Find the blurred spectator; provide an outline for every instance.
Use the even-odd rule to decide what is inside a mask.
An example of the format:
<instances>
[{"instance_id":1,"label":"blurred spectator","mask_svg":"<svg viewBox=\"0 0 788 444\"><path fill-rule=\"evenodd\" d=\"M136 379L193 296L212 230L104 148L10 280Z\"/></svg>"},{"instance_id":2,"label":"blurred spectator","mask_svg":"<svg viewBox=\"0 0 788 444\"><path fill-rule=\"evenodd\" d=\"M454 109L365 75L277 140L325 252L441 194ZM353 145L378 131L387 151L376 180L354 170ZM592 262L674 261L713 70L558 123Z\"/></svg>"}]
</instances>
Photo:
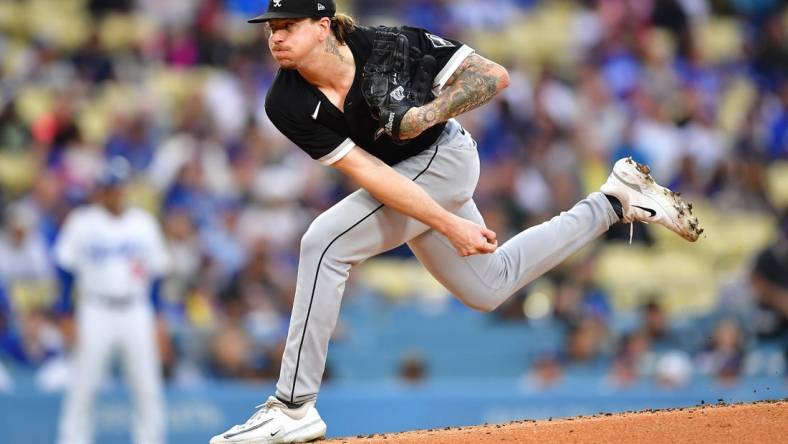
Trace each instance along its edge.
<instances>
[{"instance_id":1,"label":"blurred spectator","mask_svg":"<svg viewBox=\"0 0 788 444\"><path fill-rule=\"evenodd\" d=\"M668 389L678 389L684 386L688 383L693 372L692 362L690 356L685 352L673 350L666 353L659 358L656 364L656 381L659 386Z\"/></svg>"},{"instance_id":2,"label":"blurred spectator","mask_svg":"<svg viewBox=\"0 0 788 444\"><path fill-rule=\"evenodd\" d=\"M715 125L716 118L709 109L705 107L700 96L701 92L696 89L688 88L683 91L684 105L688 120L684 126L682 147L683 157L691 166L693 180L688 182L681 190L685 192L694 192L694 194L703 194L711 180L712 176L719 168L724 158L728 157L730 144L725 133Z\"/></svg>"},{"instance_id":3,"label":"blurred spectator","mask_svg":"<svg viewBox=\"0 0 788 444\"><path fill-rule=\"evenodd\" d=\"M211 120L215 123L217 135L220 140L233 140L240 136L248 121L249 116L247 99L242 88L241 79L236 73L229 71L220 71L205 82L203 89L203 99L207 110L211 115ZM238 58L232 62L238 64Z\"/></svg>"},{"instance_id":4,"label":"blurred spectator","mask_svg":"<svg viewBox=\"0 0 788 444\"><path fill-rule=\"evenodd\" d=\"M159 0L136 0L139 9L142 14L153 19L161 26L167 28L175 28L186 27L193 18L195 13L201 2L179 1L169 0L165 1Z\"/></svg>"},{"instance_id":5,"label":"blurred spectator","mask_svg":"<svg viewBox=\"0 0 788 444\"><path fill-rule=\"evenodd\" d=\"M409 2L402 2L402 10L397 12L404 18L404 22L416 27L427 28L439 35L446 35L451 33L449 17L445 4L450 3L445 0L414 0Z\"/></svg>"},{"instance_id":6,"label":"blurred spectator","mask_svg":"<svg viewBox=\"0 0 788 444\"><path fill-rule=\"evenodd\" d=\"M788 337L788 209L785 209L779 221L777 241L760 252L757 257L751 276L755 309L755 317L752 324L758 337L762 338L781 339L785 341Z\"/></svg>"},{"instance_id":7,"label":"blurred spectator","mask_svg":"<svg viewBox=\"0 0 788 444\"><path fill-rule=\"evenodd\" d=\"M567 271L565 275L555 275L556 292L553 304L554 316L569 325L586 318L594 318L604 322L608 321L612 310L607 299L607 294L593 282L595 264L593 254L589 256Z\"/></svg>"},{"instance_id":8,"label":"blurred spectator","mask_svg":"<svg viewBox=\"0 0 788 444\"><path fill-rule=\"evenodd\" d=\"M155 148L148 115L142 111L129 115L118 113L113 117L113 129L107 140L104 148L106 157L110 158L118 156L125 158L130 164L135 173L146 172L153 160Z\"/></svg>"},{"instance_id":9,"label":"blurred spectator","mask_svg":"<svg viewBox=\"0 0 788 444\"><path fill-rule=\"evenodd\" d=\"M589 155L604 161L634 155L636 160L642 163L648 163L639 154L639 150L632 145L631 121L620 103L615 102L597 67L593 65L585 65L581 67L580 76L578 114L589 118L577 120L577 144Z\"/></svg>"},{"instance_id":10,"label":"blurred spectator","mask_svg":"<svg viewBox=\"0 0 788 444\"><path fill-rule=\"evenodd\" d=\"M228 65L234 53L237 49L229 39L226 24L227 17L223 14L221 0L206 0L201 4L196 16L197 34L197 41L199 60L201 64L223 67ZM232 8L239 0L227 0L227 8ZM248 13L251 17L256 11Z\"/></svg>"},{"instance_id":11,"label":"blurred spectator","mask_svg":"<svg viewBox=\"0 0 788 444\"><path fill-rule=\"evenodd\" d=\"M283 342L266 345L256 342L246 329L243 320L244 314L244 306L238 299L225 302L227 317L220 326L212 342L210 362L211 376L223 379L237 379L255 381L275 379L278 375L281 360L280 356L284 346Z\"/></svg>"},{"instance_id":12,"label":"blurred spectator","mask_svg":"<svg viewBox=\"0 0 788 444\"><path fill-rule=\"evenodd\" d=\"M196 235L196 229L185 209L174 209L165 213L164 222L164 233L170 257L174 260L171 272L165 280L163 286L163 293L166 303L180 305L184 303L185 296L193 278L198 274L200 265L201 255L199 240Z\"/></svg>"},{"instance_id":13,"label":"blurred spectator","mask_svg":"<svg viewBox=\"0 0 788 444\"><path fill-rule=\"evenodd\" d=\"M761 79L765 84L764 86L774 86L775 82L781 79L784 80L786 71L788 73L788 45L786 42L786 32L782 17L778 14L772 14L767 16L763 23L755 45L753 57L753 68L762 76Z\"/></svg>"},{"instance_id":14,"label":"blurred spectator","mask_svg":"<svg viewBox=\"0 0 788 444\"><path fill-rule=\"evenodd\" d=\"M292 302L291 298L292 290L290 282L284 280L291 275L279 273L280 267L276 265L274 257L263 242L258 242L251 249L251 255L245 267L230 279L229 284L219 295L219 299L222 305L233 311L237 310L246 321L241 321L256 343L271 346L277 345L286 338L287 330L287 317L290 312Z\"/></svg>"},{"instance_id":15,"label":"blurred spectator","mask_svg":"<svg viewBox=\"0 0 788 444\"><path fill-rule=\"evenodd\" d=\"M135 0L88 0L88 7L90 12L97 16L113 12L119 13L120 12L130 12L134 4Z\"/></svg>"},{"instance_id":16,"label":"blurred spectator","mask_svg":"<svg viewBox=\"0 0 788 444\"><path fill-rule=\"evenodd\" d=\"M20 117L17 111L16 102L10 101L0 106L0 150L16 151L17 152L28 149L32 140L30 129Z\"/></svg>"},{"instance_id":17,"label":"blurred spectator","mask_svg":"<svg viewBox=\"0 0 788 444\"><path fill-rule=\"evenodd\" d=\"M768 194L768 185L767 172L769 155L765 150L762 134L763 129L760 125L761 103L760 99L749 108L743 120L741 129L733 143L732 156L724 160L711 179L707 187L708 194L715 198L719 206L725 210L757 212L769 212L773 210Z\"/></svg>"},{"instance_id":18,"label":"blurred spectator","mask_svg":"<svg viewBox=\"0 0 788 444\"><path fill-rule=\"evenodd\" d=\"M402 355L399 360L398 378L400 382L409 385L417 385L422 383L428 378L428 367L422 355L417 352L407 352Z\"/></svg>"},{"instance_id":19,"label":"blurred spectator","mask_svg":"<svg viewBox=\"0 0 788 444\"><path fill-rule=\"evenodd\" d=\"M539 390L549 388L555 385L561 381L563 376L563 370L560 358L557 354L545 353L535 358L530 370L526 376L524 382L527 387Z\"/></svg>"},{"instance_id":20,"label":"blurred spectator","mask_svg":"<svg viewBox=\"0 0 788 444\"><path fill-rule=\"evenodd\" d=\"M77 75L80 80L89 83L101 83L106 81L113 80L115 76L113 62L109 55L102 49L100 37L97 31L93 30L90 36L83 46L77 50L73 57L73 61L74 65L77 69Z\"/></svg>"},{"instance_id":21,"label":"blurred spectator","mask_svg":"<svg viewBox=\"0 0 788 444\"><path fill-rule=\"evenodd\" d=\"M4 282L0 281L0 363L9 359L22 360L22 354L18 336L14 325L15 317L12 317L11 309Z\"/></svg>"},{"instance_id":22,"label":"blurred spectator","mask_svg":"<svg viewBox=\"0 0 788 444\"><path fill-rule=\"evenodd\" d=\"M715 376L723 383L733 383L741 375L743 368L745 349L743 333L737 321L731 318L724 318L716 325L713 335L703 351L699 354L697 365L701 374L710 374Z\"/></svg>"},{"instance_id":23,"label":"blurred spectator","mask_svg":"<svg viewBox=\"0 0 788 444\"><path fill-rule=\"evenodd\" d=\"M40 309L34 309L12 317L14 313L5 298L4 292L0 290L0 337L0 358L16 364L35 368L56 357L64 351L64 338L57 326L46 312Z\"/></svg>"},{"instance_id":24,"label":"blurred spectator","mask_svg":"<svg viewBox=\"0 0 788 444\"><path fill-rule=\"evenodd\" d=\"M575 324L571 326L567 334L564 352L564 358L567 365L575 368L602 369L605 363L604 356L606 351L607 341L607 328L598 318L586 317Z\"/></svg>"},{"instance_id":25,"label":"blurred spectator","mask_svg":"<svg viewBox=\"0 0 788 444\"><path fill-rule=\"evenodd\" d=\"M633 127L633 136L634 146L641 150L647 159L653 176L658 181L669 183L673 180L678 169L681 155L681 136L677 129L671 121L665 104L653 97L640 90L634 97L634 103L638 111L638 116Z\"/></svg>"},{"instance_id":26,"label":"blurred spectator","mask_svg":"<svg viewBox=\"0 0 788 444\"><path fill-rule=\"evenodd\" d=\"M660 304L656 300L652 300L644 305L641 312L644 332L647 335L652 348L657 351L667 351L680 349L684 348L682 341L678 333L672 328L670 319Z\"/></svg>"},{"instance_id":27,"label":"blurred spectator","mask_svg":"<svg viewBox=\"0 0 788 444\"><path fill-rule=\"evenodd\" d=\"M249 380L260 379L261 375L256 370L249 362L251 354L251 344L247 336L244 334L242 329L236 326L226 326L221 328L213 341L212 350L212 376L223 379L227 378Z\"/></svg>"},{"instance_id":28,"label":"blurred spectator","mask_svg":"<svg viewBox=\"0 0 788 444\"><path fill-rule=\"evenodd\" d=\"M639 330L621 338L618 350L614 359L611 376L615 385L623 387L633 384L648 371L648 361L651 344L649 335L643 330Z\"/></svg>"},{"instance_id":29,"label":"blurred spectator","mask_svg":"<svg viewBox=\"0 0 788 444\"><path fill-rule=\"evenodd\" d=\"M13 201L4 202L2 186L0 186L0 207L5 212L4 203L9 207L14 206L23 207L31 213L35 223L33 229L41 235L48 252L56 234L63 214L70 209L70 205L66 198L56 173L51 170L34 171L35 176L30 177L31 182L27 193L21 196L16 195Z\"/></svg>"},{"instance_id":30,"label":"blurred spectator","mask_svg":"<svg viewBox=\"0 0 788 444\"><path fill-rule=\"evenodd\" d=\"M769 157L773 159L784 159L788 158L788 78L784 77L778 89L778 96L776 100L772 111L773 117L767 123L767 145ZM782 70L783 76L786 76L787 70ZM788 59L788 53L783 60Z\"/></svg>"},{"instance_id":31,"label":"blurred spectator","mask_svg":"<svg viewBox=\"0 0 788 444\"><path fill-rule=\"evenodd\" d=\"M13 381L11 377L2 362L0 362L0 393L9 394L13 392Z\"/></svg>"},{"instance_id":32,"label":"blurred spectator","mask_svg":"<svg viewBox=\"0 0 788 444\"><path fill-rule=\"evenodd\" d=\"M52 303L54 290L54 269L50 261L49 254L45 240L37 228L36 216L31 208L20 202L8 206L5 213L5 230L0 233L0 282L4 282L7 287L10 300L13 301L14 311L19 315L35 309L45 309Z\"/></svg>"},{"instance_id":33,"label":"blurred spectator","mask_svg":"<svg viewBox=\"0 0 788 444\"><path fill-rule=\"evenodd\" d=\"M64 349L63 337L57 326L48 314L42 310L34 310L22 317L20 328L22 350L24 354L23 358L25 363L37 366L42 364L51 358L63 353Z\"/></svg>"}]
</instances>

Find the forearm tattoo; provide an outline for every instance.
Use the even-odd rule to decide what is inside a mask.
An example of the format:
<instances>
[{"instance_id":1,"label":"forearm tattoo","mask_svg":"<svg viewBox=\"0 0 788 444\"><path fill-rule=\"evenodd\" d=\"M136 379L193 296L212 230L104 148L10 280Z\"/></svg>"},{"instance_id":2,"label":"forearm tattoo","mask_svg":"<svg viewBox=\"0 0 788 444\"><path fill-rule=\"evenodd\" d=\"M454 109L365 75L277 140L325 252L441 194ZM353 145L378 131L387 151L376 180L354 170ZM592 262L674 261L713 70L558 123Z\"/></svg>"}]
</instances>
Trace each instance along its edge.
<instances>
[{"instance_id":1,"label":"forearm tattoo","mask_svg":"<svg viewBox=\"0 0 788 444\"><path fill-rule=\"evenodd\" d=\"M344 56L341 53L337 44L338 43L336 39L333 35L330 35L326 41L326 52L334 55L339 58L340 62L344 62L345 60Z\"/></svg>"},{"instance_id":2,"label":"forearm tattoo","mask_svg":"<svg viewBox=\"0 0 788 444\"><path fill-rule=\"evenodd\" d=\"M474 54L465 59L449 80L440 95L433 101L408 114L401 124L401 134L405 137L414 137L439 122L443 122L489 102L496 95L499 90L501 79L498 65L478 55Z\"/></svg>"}]
</instances>

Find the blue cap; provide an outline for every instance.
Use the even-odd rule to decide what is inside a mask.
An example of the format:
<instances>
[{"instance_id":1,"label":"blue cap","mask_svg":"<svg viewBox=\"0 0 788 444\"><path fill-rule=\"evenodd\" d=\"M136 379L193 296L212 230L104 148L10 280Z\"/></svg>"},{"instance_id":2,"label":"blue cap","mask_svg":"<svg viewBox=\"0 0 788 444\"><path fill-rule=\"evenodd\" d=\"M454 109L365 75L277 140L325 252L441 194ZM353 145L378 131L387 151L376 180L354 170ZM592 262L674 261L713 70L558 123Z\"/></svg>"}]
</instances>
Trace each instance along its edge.
<instances>
[{"instance_id":1,"label":"blue cap","mask_svg":"<svg viewBox=\"0 0 788 444\"><path fill-rule=\"evenodd\" d=\"M126 159L120 156L115 156L107 161L103 170L97 179L96 185L100 187L111 187L125 184L129 180L131 171L129 163Z\"/></svg>"}]
</instances>

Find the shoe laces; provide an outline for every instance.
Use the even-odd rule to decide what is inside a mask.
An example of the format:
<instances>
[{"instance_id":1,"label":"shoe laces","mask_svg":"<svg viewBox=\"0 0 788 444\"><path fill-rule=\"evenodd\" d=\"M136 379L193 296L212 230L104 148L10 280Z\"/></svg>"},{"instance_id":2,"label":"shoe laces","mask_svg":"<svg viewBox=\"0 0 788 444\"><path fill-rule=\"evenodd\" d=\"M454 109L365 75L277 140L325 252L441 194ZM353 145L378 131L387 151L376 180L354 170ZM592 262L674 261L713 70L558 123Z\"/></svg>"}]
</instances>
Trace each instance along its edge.
<instances>
[{"instance_id":1,"label":"shoe laces","mask_svg":"<svg viewBox=\"0 0 788 444\"><path fill-rule=\"evenodd\" d=\"M264 416L268 414L272 409L282 407L282 403L275 398L271 397L262 404L255 406L256 411L242 426L251 426L256 424L263 420Z\"/></svg>"},{"instance_id":2,"label":"shoe laces","mask_svg":"<svg viewBox=\"0 0 788 444\"><path fill-rule=\"evenodd\" d=\"M629 237L629 245L632 245L633 239L634 225L634 221L629 223L630 228ZM639 221L642 223L648 225L648 222L643 221Z\"/></svg>"}]
</instances>

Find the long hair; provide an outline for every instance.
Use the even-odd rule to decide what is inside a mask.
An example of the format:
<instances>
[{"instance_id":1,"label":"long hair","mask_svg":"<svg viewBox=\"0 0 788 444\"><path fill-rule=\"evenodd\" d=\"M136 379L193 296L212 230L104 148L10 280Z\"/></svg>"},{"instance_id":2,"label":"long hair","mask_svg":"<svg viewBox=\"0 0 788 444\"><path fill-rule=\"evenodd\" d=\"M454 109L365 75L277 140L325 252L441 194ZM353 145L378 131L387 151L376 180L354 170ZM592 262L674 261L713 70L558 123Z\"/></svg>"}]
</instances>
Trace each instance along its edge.
<instances>
[{"instance_id":1,"label":"long hair","mask_svg":"<svg viewBox=\"0 0 788 444\"><path fill-rule=\"evenodd\" d=\"M335 37L340 44L345 44L348 35L354 31L355 27L355 23L353 18L345 14L337 13L331 20L331 29Z\"/></svg>"}]
</instances>

